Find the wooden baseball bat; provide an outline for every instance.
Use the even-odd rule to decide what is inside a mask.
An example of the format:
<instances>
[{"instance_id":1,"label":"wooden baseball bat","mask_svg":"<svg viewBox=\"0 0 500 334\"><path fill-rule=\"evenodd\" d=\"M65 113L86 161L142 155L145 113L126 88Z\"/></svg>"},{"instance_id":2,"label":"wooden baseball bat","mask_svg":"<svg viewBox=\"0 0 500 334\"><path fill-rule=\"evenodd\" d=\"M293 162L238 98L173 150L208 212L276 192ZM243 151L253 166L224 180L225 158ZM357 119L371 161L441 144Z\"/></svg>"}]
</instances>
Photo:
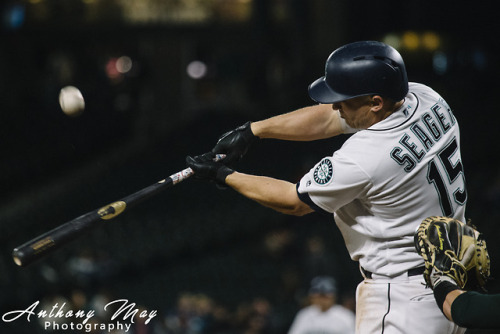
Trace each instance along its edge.
<instances>
[{"instance_id":1,"label":"wooden baseball bat","mask_svg":"<svg viewBox=\"0 0 500 334\"><path fill-rule=\"evenodd\" d=\"M179 172L175 173L164 179L119 200L109 204L101 208L88 212L45 233L29 241L13 250L13 260L19 266L25 266L39 259L82 235L86 231L97 226L99 222L109 220L114 218L126 211L136 204L156 194L185 180L194 174L192 168L187 168ZM215 162L222 159L226 156L221 154L215 157Z\"/></svg>"}]
</instances>

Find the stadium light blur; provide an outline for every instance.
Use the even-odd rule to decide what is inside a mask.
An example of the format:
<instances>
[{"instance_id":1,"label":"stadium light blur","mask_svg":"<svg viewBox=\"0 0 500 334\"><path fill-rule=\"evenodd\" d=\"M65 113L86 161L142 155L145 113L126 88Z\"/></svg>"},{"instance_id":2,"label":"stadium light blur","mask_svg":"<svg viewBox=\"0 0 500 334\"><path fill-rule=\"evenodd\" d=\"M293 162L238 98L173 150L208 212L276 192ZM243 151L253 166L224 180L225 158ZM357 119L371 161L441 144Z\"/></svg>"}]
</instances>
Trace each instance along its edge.
<instances>
[{"instance_id":1,"label":"stadium light blur","mask_svg":"<svg viewBox=\"0 0 500 334\"><path fill-rule=\"evenodd\" d=\"M426 32L421 35L422 46L429 51L434 51L438 49L440 47L441 43L440 38L436 33L432 32Z\"/></svg>"},{"instance_id":2,"label":"stadium light blur","mask_svg":"<svg viewBox=\"0 0 500 334\"><path fill-rule=\"evenodd\" d=\"M383 38L383 42L394 47L399 50L415 51L424 50L430 52L434 52L440 49L442 45L441 37L438 33L431 31L420 32L414 31L407 31L399 33L390 33L386 34Z\"/></svg>"},{"instance_id":3,"label":"stadium light blur","mask_svg":"<svg viewBox=\"0 0 500 334\"><path fill-rule=\"evenodd\" d=\"M416 32L410 31L408 31L403 34L401 41L402 47L411 51L417 50L420 46L420 40L419 36Z\"/></svg>"}]
</instances>

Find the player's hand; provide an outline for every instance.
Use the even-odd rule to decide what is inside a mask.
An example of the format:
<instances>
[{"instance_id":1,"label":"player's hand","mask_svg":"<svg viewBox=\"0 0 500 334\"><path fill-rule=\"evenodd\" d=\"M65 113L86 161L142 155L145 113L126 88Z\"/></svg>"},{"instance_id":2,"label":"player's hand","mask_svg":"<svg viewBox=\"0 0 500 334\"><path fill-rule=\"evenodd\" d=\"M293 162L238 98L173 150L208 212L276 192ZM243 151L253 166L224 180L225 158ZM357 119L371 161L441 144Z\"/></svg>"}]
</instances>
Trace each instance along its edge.
<instances>
[{"instance_id":1,"label":"player's hand","mask_svg":"<svg viewBox=\"0 0 500 334\"><path fill-rule=\"evenodd\" d=\"M215 146L212 150L212 153L219 154L225 154L224 164L227 166L232 166L243 157L252 143L258 138L252 132L250 126L251 122L248 122L243 125L222 135Z\"/></svg>"},{"instance_id":2,"label":"player's hand","mask_svg":"<svg viewBox=\"0 0 500 334\"><path fill-rule=\"evenodd\" d=\"M209 152L204 154L193 157L189 156L186 157L186 161L187 167L189 167L195 172L194 177L199 179L203 179L215 181L219 184L225 184L225 180L228 175L233 173L235 171L225 165L221 162L214 161L215 153Z\"/></svg>"}]
</instances>

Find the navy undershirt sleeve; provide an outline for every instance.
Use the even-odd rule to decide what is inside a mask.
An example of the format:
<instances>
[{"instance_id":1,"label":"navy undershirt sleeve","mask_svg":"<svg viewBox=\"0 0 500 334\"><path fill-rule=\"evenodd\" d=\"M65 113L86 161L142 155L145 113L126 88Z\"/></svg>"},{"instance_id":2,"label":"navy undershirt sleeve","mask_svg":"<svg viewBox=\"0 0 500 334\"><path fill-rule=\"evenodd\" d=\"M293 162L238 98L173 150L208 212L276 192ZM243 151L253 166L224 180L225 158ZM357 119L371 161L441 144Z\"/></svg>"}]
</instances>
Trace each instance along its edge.
<instances>
[{"instance_id":1,"label":"navy undershirt sleeve","mask_svg":"<svg viewBox=\"0 0 500 334\"><path fill-rule=\"evenodd\" d=\"M466 328L500 328L500 294L488 295L472 291L469 291L458 296L451 305L451 314L455 323L460 326Z\"/></svg>"},{"instance_id":2,"label":"navy undershirt sleeve","mask_svg":"<svg viewBox=\"0 0 500 334\"><path fill-rule=\"evenodd\" d=\"M308 193L301 193L298 191L299 185L300 187L300 183L299 181L296 185L296 191L298 196L300 200L310 206L314 211L325 214L329 214L329 212L323 209L314 203L310 197Z\"/></svg>"}]
</instances>

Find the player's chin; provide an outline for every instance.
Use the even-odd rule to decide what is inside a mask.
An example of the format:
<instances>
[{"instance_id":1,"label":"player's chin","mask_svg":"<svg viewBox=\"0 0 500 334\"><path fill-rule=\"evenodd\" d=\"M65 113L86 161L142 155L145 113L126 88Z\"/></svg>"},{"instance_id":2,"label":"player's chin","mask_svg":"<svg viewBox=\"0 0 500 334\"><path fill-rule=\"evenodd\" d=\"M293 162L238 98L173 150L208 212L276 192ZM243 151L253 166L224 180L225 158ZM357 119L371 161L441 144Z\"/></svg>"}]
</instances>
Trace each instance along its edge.
<instances>
[{"instance_id":1,"label":"player's chin","mask_svg":"<svg viewBox=\"0 0 500 334\"><path fill-rule=\"evenodd\" d=\"M344 117L342 117L345 121L347 125L353 128L355 128L353 122L351 120Z\"/></svg>"},{"instance_id":2,"label":"player's chin","mask_svg":"<svg viewBox=\"0 0 500 334\"><path fill-rule=\"evenodd\" d=\"M352 123L349 118L347 118L345 114L342 112L340 112L340 117L345 120L346 123L351 126L351 122Z\"/></svg>"}]
</instances>

